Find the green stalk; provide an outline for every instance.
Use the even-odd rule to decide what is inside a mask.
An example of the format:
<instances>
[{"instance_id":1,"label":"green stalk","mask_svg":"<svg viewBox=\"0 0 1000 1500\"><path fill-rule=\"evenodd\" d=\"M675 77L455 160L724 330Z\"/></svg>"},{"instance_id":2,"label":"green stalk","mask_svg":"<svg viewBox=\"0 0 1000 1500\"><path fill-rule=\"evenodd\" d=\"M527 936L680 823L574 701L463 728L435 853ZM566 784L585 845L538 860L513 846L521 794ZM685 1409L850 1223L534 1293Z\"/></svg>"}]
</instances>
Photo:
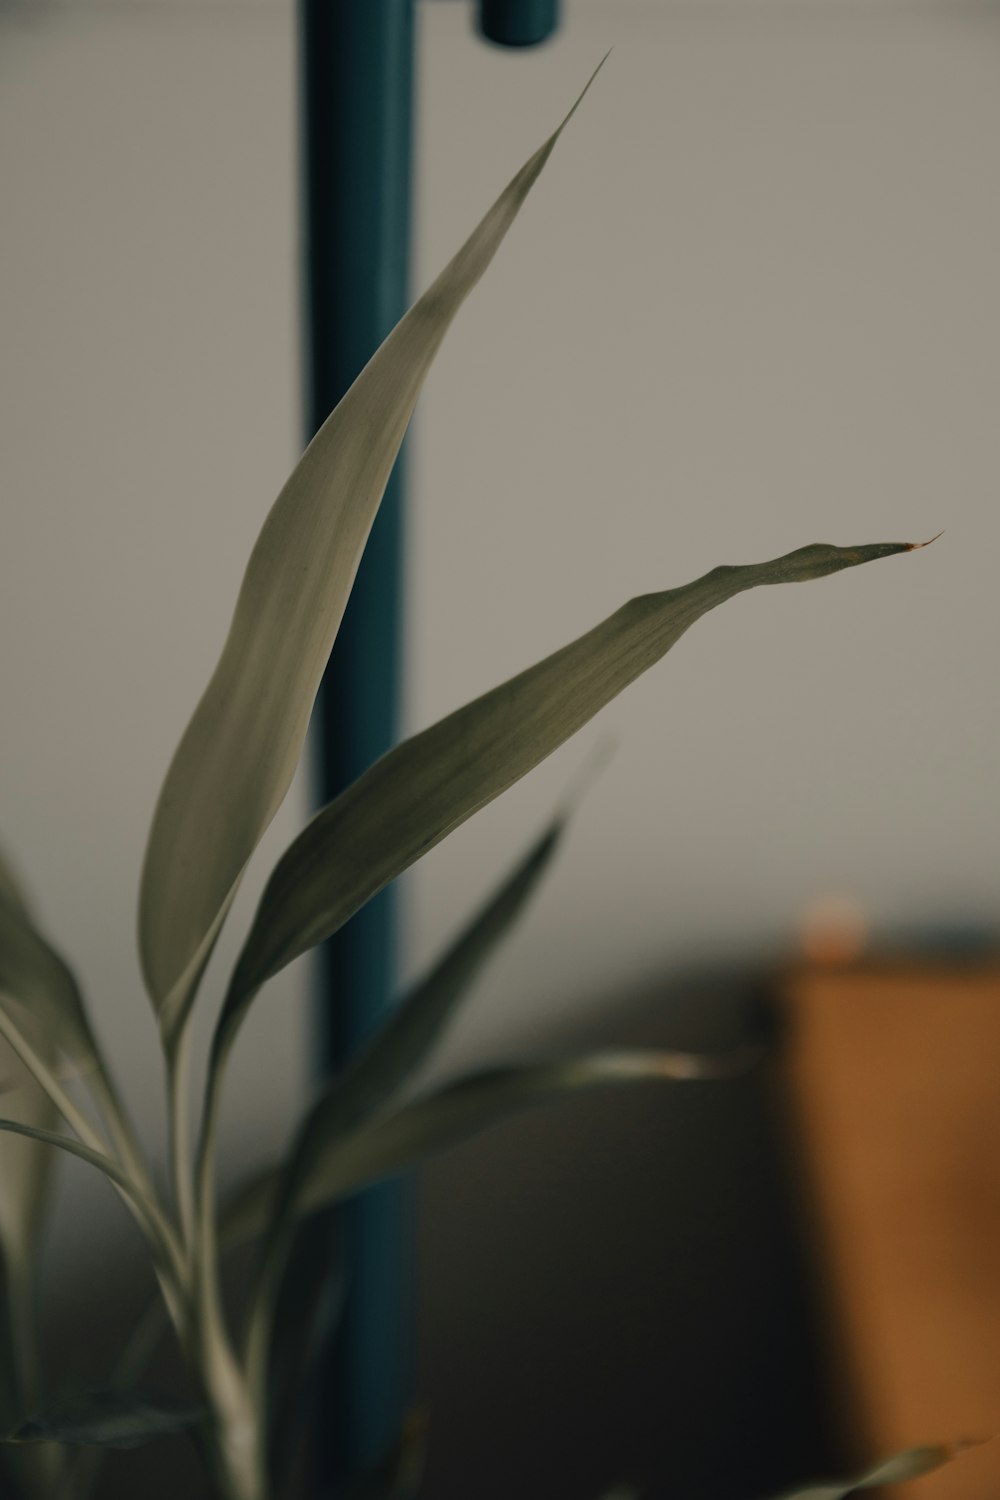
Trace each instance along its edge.
<instances>
[{"instance_id":1,"label":"green stalk","mask_svg":"<svg viewBox=\"0 0 1000 1500\"><path fill-rule=\"evenodd\" d=\"M152 1181L146 1160L127 1112L103 1058L95 1048L96 1071L84 1075L86 1085L91 1093L119 1158L131 1177L152 1194Z\"/></svg>"},{"instance_id":2,"label":"green stalk","mask_svg":"<svg viewBox=\"0 0 1000 1500\"><path fill-rule=\"evenodd\" d=\"M173 1037L167 1055L168 1103L168 1127L170 1175L182 1241L186 1255L190 1256L194 1242L196 1215L189 1118L190 1050L190 1026L186 1022Z\"/></svg>"},{"instance_id":3,"label":"green stalk","mask_svg":"<svg viewBox=\"0 0 1000 1500\"><path fill-rule=\"evenodd\" d=\"M213 1436L219 1480L229 1500L266 1500L267 1491L264 1414L255 1400L230 1339L222 1303L216 1213L216 1139L220 1114L223 1075L237 1028L221 1027L214 1036L207 1078L194 1177L196 1235L192 1243L196 1281L196 1323L201 1372L213 1414Z\"/></svg>"},{"instance_id":4,"label":"green stalk","mask_svg":"<svg viewBox=\"0 0 1000 1500\"><path fill-rule=\"evenodd\" d=\"M55 1073L32 1045L2 1004L0 1004L0 1032L82 1141L93 1150L103 1155L106 1151L106 1144L60 1083Z\"/></svg>"}]
</instances>

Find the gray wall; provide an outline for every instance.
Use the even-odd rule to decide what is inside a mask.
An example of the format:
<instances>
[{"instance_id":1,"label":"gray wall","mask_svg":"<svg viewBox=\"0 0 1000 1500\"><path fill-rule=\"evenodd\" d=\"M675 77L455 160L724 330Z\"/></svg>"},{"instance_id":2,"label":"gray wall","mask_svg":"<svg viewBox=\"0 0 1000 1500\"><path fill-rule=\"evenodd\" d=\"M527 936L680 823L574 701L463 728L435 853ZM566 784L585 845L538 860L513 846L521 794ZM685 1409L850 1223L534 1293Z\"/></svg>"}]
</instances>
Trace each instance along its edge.
<instances>
[{"instance_id":1,"label":"gray wall","mask_svg":"<svg viewBox=\"0 0 1000 1500\"><path fill-rule=\"evenodd\" d=\"M944 536L933 550L807 587L746 595L699 624L667 661L608 709L596 726L427 858L411 889L412 952L419 960L546 815L594 742L610 733L618 754L586 802L562 865L463 1023L466 1040L495 1043L509 1023L528 1037L539 1016L567 1015L610 991L653 978L675 963L789 942L807 905L831 890L852 893L875 927L994 923L1000 900L1000 803L996 789L997 697L990 660L1000 621L992 571L1000 524L996 501L1000 208L994 188L1000 10L991 5L896 3L635 3L575 4L558 45L525 57L474 47L460 6L423 7L420 280L425 280L510 170L555 121L608 45L616 50L558 149L493 271L450 335L421 407L411 534L410 720L416 727L574 636L634 594L686 581L718 563L762 559L808 542Z\"/></svg>"}]
</instances>

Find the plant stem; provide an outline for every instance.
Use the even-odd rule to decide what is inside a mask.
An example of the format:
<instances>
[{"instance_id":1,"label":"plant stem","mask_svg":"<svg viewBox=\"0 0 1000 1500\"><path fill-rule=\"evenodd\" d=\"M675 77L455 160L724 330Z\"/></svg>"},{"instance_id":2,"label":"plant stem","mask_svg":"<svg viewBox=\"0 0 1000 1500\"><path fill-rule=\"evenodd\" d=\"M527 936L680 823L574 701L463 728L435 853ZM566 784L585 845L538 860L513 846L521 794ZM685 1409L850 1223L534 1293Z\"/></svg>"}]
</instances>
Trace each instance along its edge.
<instances>
[{"instance_id":1,"label":"plant stem","mask_svg":"<svg viewBox=\"0 0 1000 1500\"><path fill-rule=\"evenodd\" d=\"M222 1026L214 1036L207 1076L194 1173L194 1220L196 1232L191 1248L196 1272L196 1319L200 1372L211 1404L213 1416L212 1442L217 1480L228 1500L266 1500L267 1484L266 1437L264 1415L254 1397L231 1342L222 1303L216 1213L215 1145L221 1106L222 1080L236 1030Z\"/></svg>"},{"instance_id":2,"label":"plant stem","mask_svg":"<svg viewBox=\"0 0 1000 1500\"><path fill-rule=\"evenodd\" d=\"M38 1053L4 1006L0 1003L0 1032L82 1141L93 1150L106 1154L106 1143L62 1086L53 1070L42 1056Z\"/></svg>"},{"instance_id":3,"label":"plant stem","mask_svg":"<svg viewBox=\"0 0 1000 1500\"><path fill-rule=\"evenodd\" d=\"M133 1179L152 1193L152 1181L147 1163L123 1103L103 1058L95 1047L96 1070L86 1076L86 1081L120 1160Z\"/></svg>"},{"instance_id":4,"label":"plant stem","mask_svg":"<svg viewBox=\"0 0 1000 1500\"><path fill-rule=\"evenodd\" d=\"M189 1105L190 1061L190 1026L186 1021L174 1037L167 1055L169 1155L171 1180L185 1254L190 1256L195 1237L196 1209L190 1134Z\"/></svg>"}]
</instances>

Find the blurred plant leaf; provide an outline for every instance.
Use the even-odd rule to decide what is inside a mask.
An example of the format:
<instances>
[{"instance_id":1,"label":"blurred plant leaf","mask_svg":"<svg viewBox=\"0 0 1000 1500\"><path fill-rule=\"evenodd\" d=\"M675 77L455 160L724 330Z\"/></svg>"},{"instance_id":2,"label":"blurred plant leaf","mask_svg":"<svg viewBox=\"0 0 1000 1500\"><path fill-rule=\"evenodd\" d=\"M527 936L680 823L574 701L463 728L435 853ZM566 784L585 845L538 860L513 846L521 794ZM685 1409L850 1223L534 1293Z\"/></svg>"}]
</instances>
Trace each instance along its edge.
<instances>
[{"instance_id":1,"label":"blurred plant leaf","mask_svg":"<svg viewBox=\"0 0 1000 1500\"><path fill-rule=\"evenodd\" d=\"M52 1040L76 1061L88 1065L95 1055L94 1042L79 986L66 963L40 933L31 915L30 909L9 868L0 861L0 990L18 1002L43 1022Z\"/></svg>"},{"instance_id":2,"label":"blurred plant leaf","mask_svg":"<svg viewBox=\"0 0 1000 1500\"><path fill-rule=\"evenodd\" d=\"M805 581L912 549L913 544L891 543L842 548L816 543L763 564L717 568L687 586L636 598L582 637L389 752L316 816L281 858L266 887L232 980L220 1025L218 1053L224 1053L258 987L288 963L335 932L375 894L475 812L511 786L586 723L619 692L660 659L699 617L741 592L758 586Z\"/></svg>"},{"instance_id":3,"label":"blurred plant leaf","mask_svg":"<svg viewBox=\"0 0 1000 1500\"><path fill-rule=\"evenodd\" d=\"M4 1301L0 1325L0 1432L19 1420L26 1405L37 1398L41 1377L40 1337L38 1323L38 1274L40 1233L53 1188L55 1158L42 1142L0 1134L0 1295ZM54 1070L59 1066L55 1036L78 1058L87 1056L89 1035L78 990L69 971L36 931L27 899L11 868L0 855L0 992L0 1004L16 1014L16 1021L39 1057ZM0 1038L0 1072L3 1078L4 1106L25 1129L51 1130L59 1114L50 1098L7 1041ZM12 1480L33 1494L51 1488L61 1472L61 1458L54 1450L30 1455L7 1454Z\"/></svg>"},{"instance_id":4,"label":"blurred plant leaf","mask_svg":"<svg viewBox=\"0 0 1000 1500\"><path fill-rule=\"evenodd\" d=\"M5 903L20 913L25 919L30 921L30 910L20 882L15 874L13 869L0 850L0 902Z\"/></svg>"},{"instance_id":5,"label":"blurred plant leaf","mask_svg":"<svg viewBox=\"0 0 1000 1500\"><path fill-rule=\"evenodd\" d=\"M157 1438L187 1432L203 1419L203 1409L149 1391L100 1388L75 1394L55 1403L23 1424L2 1441L14 1444L53 1442L72 1445L131 1449Z\"/></svg>"},{"instance_id":6,"label":"blurred plant leaf","mask_svg":"<svg viewBox=\"0 0 1000 1500\"><path fill-rule=\"evenodd\" d=\"M52 1154L45 1148L51 1147L81 1159L104 1174L136 1211L136 1215L156 1236L159 1232L157 1225L151 1217L151 1205L145 1193L113 1158L72 1137L11 1118L0 1118L0 1141L7 1133L23 1137L36 1148L44 1150L46 1159ZM35 1157L30 1147L21 1146L16 1148L9 1148L12 1162L14 1150L21 1150L35 1162L42 1176L46 1169L41 1156Z\"/></svg>"},{"instance_id":7,"label":"blurred plant leaf","mask_svg":"<svg viewBox=\"0 0 1000 1500\"><path fill-rule=\"evenodd\" d=\"M745 1072L759 1054L742 1051L727 1054L703 1055L648 1049L616 1049L596 1052L553 1063L503 1067L469 1074L380 1118L345 1139L338 1140L318 1159L296 1198L297 1213L306 1214L353 1193L369 1183L408 1170L428 1156L459 1143L517 1111L584 1088L647 1081L686 1081L730 1078ZM222 1217L223 1243L230 1245L257 1235L266 1227L275 1205L280 1170L270 1170L255 1178L232 1198Z\"/></svg>"},{"instance_id":8,"label":"blurred plant leaf","mask_svg":"<svg viewBox=\"0 0 1000 1500\"><path fill-rule=\"evenodd\" d=\"M140 947L144 975L168 1044L183 1021L223 915L250 856L285 795L298 760L314 700L381 497L426 374L456 312L486 270L553 149L569 117L521 169L446 268L388 336L311 443L273 506L251 555L222 657L172 760L155 812L147 849L140 894Z\"/></svg>"},{"instance_id":9,"label":"blurred plant leaf","mask_svg":"<svg viewBox=\"0 0 1000 1500\"><path fill-rule=\"evenodd\" d=\"M565 818L560 816L550 825L422 981L404 999L358 1058L327 1090L312 1111L302 1134L318 1149L359 1124L386 1104L402 1085L413 1079L436 1045L471 985L515 924L551 862L565 828Z\"/></svg>"},{"instance_id":10,"label":"blurred plant leaf","mask_svg":"<svg viewBox=\"0 0 1000 1500\"><path fill-rule=\"evenodd\" d=\"M265 1262L272 1248L285 1242L297 1192L323 1156L336 1142L382 1108L405 1082L413 1078L441 1035L470 985L514 924L551 861L566 824L564 814L554 820L432 970L395 1011L353 1064L329 1084L303 1122L287 1161L265 1252Z\"/></svg>"},{"instance_id":11,"label":"blurred plant leaf","mask_svg":"<svg viewBox=\"0 0 1000 1500\"><path fill-rule=\"evenodd\" d=\"M901 1452L862 1474L851 1479L813 1484L784 1494L779 1500L842 1500L858 1491L903 1483L923 1476L952 1461L970 1448L980 1445L978 1441L965 1441L948 1444L922 1446Z\"/></svg>"},{"instance_id":12,"label":"blurred plant leaf","mask_svg":"<svg viewBox=\"0 0 1000 1500\"><path fill-rule=\"evenodd\" d=\"M18 1117L10 1122L10 1129L31 1139L13 1142L8 1134L0 1134L0 1249L13 1282L20 1285L27 1275L36 1255L39 1230L51 1187L52 1155L43 1142L58 1118L54 1104L5 1040L0 1039L0 1066L8 1080L3 1107ZM43 1025L26 1013L18 1018L21 1026L38 1051L51 1058L53 1054Z\"/></svg>"},{"instance_id":13,"label":"blurred plant leaf","mask_svg":"<svg viewBox=\"0 0 1000 1500\"><path fill-rule=\"evenodd\" d=\"M37 1279L40 1232L52 1190L54 1161L51 1151L37 1141L13 1141L9 1134L0 1134L0 1250L3 1310L0 1320L0 1431L13 1422L38 1391L40 1358L37 1319ZM57 1111L42 1088L6 1042L0 1038L0 1064L9 1080L3 1107L17 1113L22 1131L47 1130L56 1123ZM21 1021L38 1051L53 1055L42 1024L27 1014Z\"/></svg>"}]
</instances>

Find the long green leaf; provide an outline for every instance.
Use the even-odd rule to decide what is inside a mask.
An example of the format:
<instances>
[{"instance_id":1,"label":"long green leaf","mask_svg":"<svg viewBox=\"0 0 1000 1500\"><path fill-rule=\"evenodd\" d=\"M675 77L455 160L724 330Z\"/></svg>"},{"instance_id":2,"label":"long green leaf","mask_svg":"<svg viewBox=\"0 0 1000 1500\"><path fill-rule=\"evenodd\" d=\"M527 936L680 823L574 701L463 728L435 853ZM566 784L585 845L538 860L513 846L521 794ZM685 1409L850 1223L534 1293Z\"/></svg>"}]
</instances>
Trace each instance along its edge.
<instances>
[{"instance_id":1,"label":"long green leaf","mask_svg":"<svg viewBox=\"0 0 1000 1500\"><path fill-rule=\"evenodd\" d=\"M150 1203L143 1192L113 1158L74 1138L25 1121L0 1117L0 1134L12 1134L24 1137L38 1147L55 1149L77 1157L102 1172L133 1206L146 1225L151 1222ZM22 1148L25 1156L34 1161L34 1155L29 1156L30 1149ZM46 1148L45 1155L49 1157L50 1153Z\"/></svg>"},{"instance_id":2,"label":"long green leaf","mask_svg":"<svg viewBox=\"0 0 1000 1500\"><path fill-rule=\"evenodd\" d=\"M960 1454L976 1444L963 1443L919 1447L899 1453L860 1475L850 1479L826 1482L784 1493L775 1500L844 1500L858 1491L907 1482L921 1477L952 1461ZM604 1496L602 1500L638 1500L639 1492L630 1486L616 1486Z\"/></svg>"},{"instance_id":3,"label":"long green leaf","mask_svg":"<svg viewBox=\"0 0 1000 1500\"><path fill-rule=\"evenodd\" d=\"M265 890L231 984L222 1019L222 1033L231 1037L256 990L286 964L339 929L363 904L466 819L499 795L577 731L615 696L662 657L700 616L745 590L764 585L806 581L914 548L912 543L889 543L843 548L818 543L762 564L717 568L687 586L636 598L582 637L389 752L312 820L278 863Z\"/></svg>"},{"instance_id":4,"label":"long green leaf","mask_svg":"<svg viewBox=\"0 0 1000 1500\"><path fill-rule=\"evenodd\" d=\"M116 1146L137 1179L146 1181L147 1173L124 1108L91 1027L81 990L68 965L42 934L10 868L0 858L0 1004L22 1030L26 1013L45 1028L45 1046L52 1054L45 1059L52 1077L58 1080L64 1073L56 1064L56 1050L70 1058L70 1074L84 1078ZM18 1004L16 1014L6 1010L12 1000Z\"/></svg>"},{"instance_id":5,"label":"long green leaf","mask_svg":"<svg viewBox=\"0 0 1000 1500\"><path fill-rule=\"evenodd\" d=\"M37 1142L13 1143L9 1135L0 1137L0 1258L3 1301L0 1394L0 1422L8 1423L37 1392L40 1359L37 1314L38 1245L44 1216L51 1197L54 1161L53 1154ZM70 972L35 930L29 903L11 867L0 854L0 992L0 1004L14 1006L17 997L18 1022L32 1047L50 1068L58 1065L56 1037L80 1057L82 1003ZM58 1110L6 1039L0 1042L0 1071L4 1080L4 1107L27 1129L49 1130L56 1122Z\"/></svg>"},{"instance_id":6,"label":"long green leaf","mask_svg":"<svg viewBox=\"0 0 1000 1500\"><path fill-rule=\"evenodd\" d=\"M40 1223L49 1196L52 1161L51 1154L40 1142L58 1117L55 1106L6 1042L0 1039L0 1056L4 1073L15 1084L4 1093L4 1108L16 1115L9 1125L20 1134L34 1137L33 1144L14 1144L0 1137L0 1251L14 1278L19 1281L27 1272L34 1259ZM21 1023L36 1047L44 1053L47 1045L45 1030L29 1016L24 1016Z\"/></svg>"},{"instance_id":7,"label":"long green leaf","mask_svg":"<svg viewBox=\"0 0 1000 1500\"><path fill-rule=\"evenodd\" d=\"M24 1404L37 1396L40 1365L40 1344L37 1314L38 1248L43 1219L51 1197L54 1161L51 1152L37 1142L13 1142L9 1135L0 1136L0 1299L0 1430L21 1414ZM6 1041L0 1041L0 1063L6 1080L3 1107L17 1115L23 1131L51 1128L58 1115L51 1101ZM22 1020L36 1048L55 1060L43 1026L27 1014Z\"/></svg>"},{"instance_id":8,"label":"long green leaf","mask_svg":"<svg viewBox=\"0 0 1000 1500\"><path fill-rule=\"evenodd\" d=\"M15 874L13 869L0 850L0 902L5 902L21 913L24 918L30 921L30 907L19 880Z\"/></svg>"},{"instance_id":9,"label":"long green leaf","mask_svg":"<svg viewBox=\"0 0 1000 1500\"><path fill-rule=\"evenodd\" d=\"M140 895L140 944L143 972L168 1044L183 1020L225 911L250 856L285 795L298 760L314 700L381 497L426 374L458 308L486 270L553 149L566 120L522 168L439 277L392 331L315 437L275 503L251 555L222 657L173 758L156 808L147 849Z\"/></svg>"},{"instance_id":10,"label":"long green leaf","mask_svg":"<svg viewBox=\"0 0 1000 1500\"><path fill-rule=\"evenodd\" d=\"M858 1491L903 1483L923 1476L954 1460L959 1455L978 1444L967 1442L923 1446L901 1452L854 1478L815 1484L786 1493L780 1500L842 1500Z\"/></svg>"},{"instance_id":11,"label":"long green leaf","mask_svg":"<svg viewBox=\"0 0 1000 1500\"><path fill-rule=\"evenodd\" d=\"M345 1139L330 1145L302 1186L297 1199L297 1211L303 1215L348 1196L369 1183L404 1172L428 1156L455 1145L516 1112L586 1088L650 1081L689 1081L729 1078L745 1071L755 1055L742 1051L730 1054L702 1055L650 1049L613 1049L553 1063L504 1067L473 1073L404 1106ZM240 1191L225 1210L222 1225L222 1242L229 1246L258 1235L267 1224L275 1203L280 1173L275 1170L263 1173Z\"/></svg>"},{"instance_id":12,"label":"long green leaf","mask_svg":"<svg viewBox=\"0 0 1000 1500\"><path fill-rule=\"evenodd\" d=\"M299 1136L298 1165L290 1164L290 1177L298 1179L327 1148L383 1108L401 1086L413 1077L432 1051L469 988L516 921L552 859L566 824L561 816L554 821L437 964L402 1003L353 1064L328 1086L306 1119Z\"/></svg>"},{"instance_id":13,"label":"long green leaf","mask_svg":"<svg viewBox=\"0 0 1000 1500\"><path fill-rule=\"evenodd\" d=\"M491 899L419 986L408 996L351 1067L329 1085L305 1119L284 1166L261 1259L261 1267L251 1321L248 1348L253 1378L263 1383L265 1367L271 1362L270 1346L279 1291L296 1230L298 1193L338 1141L384 1107L404 1082L413 1076L431 1051L471 983L516 920L550 862L565 825L565 816L559 816L529 850Z\"/></svg>"}]
</instances>

